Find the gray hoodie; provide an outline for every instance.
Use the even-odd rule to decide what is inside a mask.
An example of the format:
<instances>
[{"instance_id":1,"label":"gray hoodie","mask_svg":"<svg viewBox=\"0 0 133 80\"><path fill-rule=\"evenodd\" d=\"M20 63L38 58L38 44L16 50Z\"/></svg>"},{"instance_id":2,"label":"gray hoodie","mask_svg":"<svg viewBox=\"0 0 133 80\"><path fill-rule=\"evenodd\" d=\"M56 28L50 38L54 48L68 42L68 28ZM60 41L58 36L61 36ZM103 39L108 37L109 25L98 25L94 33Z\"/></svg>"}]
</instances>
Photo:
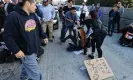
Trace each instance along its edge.
<instances>
[{"instance_id":1,"label":"gray hoodie","mask_svg":"<svg viewBox=\"0 0 133 80\"><path fill-rule=\"evenodd\" d=\"M120 17L122 17L124 13L124 7L122 5L118 10L119 14L120 12Z\"/></svg>"}]
</instances>

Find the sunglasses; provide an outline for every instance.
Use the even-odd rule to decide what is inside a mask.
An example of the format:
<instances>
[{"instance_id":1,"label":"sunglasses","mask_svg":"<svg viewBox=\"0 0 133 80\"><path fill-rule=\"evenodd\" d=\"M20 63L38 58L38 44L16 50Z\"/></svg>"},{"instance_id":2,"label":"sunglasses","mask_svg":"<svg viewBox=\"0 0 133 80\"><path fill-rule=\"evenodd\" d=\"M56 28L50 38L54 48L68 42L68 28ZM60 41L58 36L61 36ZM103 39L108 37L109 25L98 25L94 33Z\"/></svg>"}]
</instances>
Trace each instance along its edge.
<instances>
[{"instance_id":1,"label":"sunglasses","mask_svg":"<svg viewBox=\"0 0 133 80\"><path fill-rule=\"evenodd\" d=\"M122 4L120 3L119 3L117 4Z\"/></svg>"}]
</instances>

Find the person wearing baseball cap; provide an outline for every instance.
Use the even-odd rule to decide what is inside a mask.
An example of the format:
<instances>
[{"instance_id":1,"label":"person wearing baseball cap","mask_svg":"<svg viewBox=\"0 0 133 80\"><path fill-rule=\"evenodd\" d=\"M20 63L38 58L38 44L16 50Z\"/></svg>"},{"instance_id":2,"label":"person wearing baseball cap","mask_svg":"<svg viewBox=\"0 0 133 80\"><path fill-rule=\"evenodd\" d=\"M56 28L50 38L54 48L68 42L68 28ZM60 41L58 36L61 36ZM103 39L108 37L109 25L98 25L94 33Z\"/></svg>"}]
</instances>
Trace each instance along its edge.
<instances>
[{"instance_id":1,"label":"person wearing baseball cap","mask_svg":"<svg viewBox=\"0 0 133 80\"><path fill-rule=\"evenodd\" d=\"M55 17L55 9L50 3L49 5L49 0L45 0L41 1L43 2L41 6L40 5L39 9L42 14L41 21L42 19L42 26L45 33L47 31L47 27L49 31L48 30L49 34L49 41L52 42L53 42L53 20Z\"/></svg>"}]
</instances>

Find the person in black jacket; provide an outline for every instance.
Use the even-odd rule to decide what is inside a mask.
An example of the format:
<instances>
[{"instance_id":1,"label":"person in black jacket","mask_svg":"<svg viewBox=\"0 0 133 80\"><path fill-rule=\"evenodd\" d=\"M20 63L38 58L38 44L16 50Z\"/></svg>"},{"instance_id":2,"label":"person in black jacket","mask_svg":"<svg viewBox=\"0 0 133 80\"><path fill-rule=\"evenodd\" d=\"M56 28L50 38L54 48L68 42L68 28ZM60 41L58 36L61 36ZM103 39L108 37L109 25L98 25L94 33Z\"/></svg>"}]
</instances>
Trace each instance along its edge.
<instances>
[{"instance_id":1,"label":"person in black jacket","mask_svg":"<svg viewBox=\"0 0 133 80\"><path fill-rule=\"evenodd\" d=\"M87 45L88 43L89 45L90 39L91 38L92 53L89 55L88 56L89 58L94 59L95 48L97 48L98 56L98 58L101 58L102 56L102 51L101 47L106 36L106 32L101 28L102 23L98 20L97 16L97 12L95 11L90 11L90 16L91 18L84 21L84 24L86 24L88 31L87 36L89 34L90 37L88 37ZM93 30L90 30L91 29Z\"/></svg>"},{"instance_id":2,"label":"person in black jacket","mask_svg":"<svg viewBox=\"0 0 133 80\"><path fill-rule=\"evenodd\" d=\"M63 4L61 4L61 6L59 8L59 15L61 21L63 16L63 14L62 16L63 10Z\"/></svg>"},{"instance_id":3,"label":"person in black jacket","mask_svg":"<svg viewBox=\"0 0 133 80\"><path fill-rule=\"evenodd\" d=\"M10 0L4 0L4 9L6 17L7 17L8 14L7 9L8 5L10 2Z\"/></svg>"},{"instance_id":4,"label":"person in black jacket","mask_svg":"<svg viewBox=\"0 0 133 80\"><path fill-rule=\"evenodd\" d=\"M115 25L119 17L118 8L116 6L114 7L113 8L109 13L109 17L108 30L108 35L111 36L112 36L115 28Z\"/></svg>"},{"instance_id":5,"label":"person in black jacket","mask_svg":"<svg viewBox=\"0 0 133 80\"><path fill-rule=\"evenodd\" d=\"M0 33L1 31L1 30L3 27L5 14L4 8L4 4L1 0L0 5Z\"/></svg>"},{"instance_id":6,"label":"person in black jacket","mask_svg":"<svg viewBox=\"0 0 133 80\"><path fill-rule=\"evenodd\" d=\"M66 28L64 24L65 24L65 15L69 10L70 12L71 7L72 9L73 1L72 0L68 0L67 6L64 6L63 9L62 15L63 17L62 26L60 39L61 43L62 41L65 37L66 33Z\"/></svg>"},{"instance_id":7,"label":"person in black jacket","mask_svg":"<svg viewBox=\"0 0 133 80\"><path fill-rule=\"evenodd\" d=\"M14 7L15 11L14 11L8 15L4 25L4 37L3 35L4 41L5 43L8 48L16 57L21 59L22 63L22 69L21 73L20 80L25 80L25 78L29 80L42 80L41 77L40 71L39 70L39 66L37 62L37 57L36 55L38 54L40 45L40 37L46 44L48 43L48 39L47 38L46 33L44 33L40 23L37 17L34 13L35 13L36 5L36 4L35 0L22 0L19 4Z\"/></svg>"},{"instance_id":8,"label":"person in black jacket","mask_svg":"<svg viewBox=\"0 0 133 80\"><path fill-rule=\"evenodd\" d=\"M8 14L13 11L14 11L14 6L18 4L18 0L12 0L12 3L9 3L7 7L7 12Z\"/></svg>"}]
</instances>

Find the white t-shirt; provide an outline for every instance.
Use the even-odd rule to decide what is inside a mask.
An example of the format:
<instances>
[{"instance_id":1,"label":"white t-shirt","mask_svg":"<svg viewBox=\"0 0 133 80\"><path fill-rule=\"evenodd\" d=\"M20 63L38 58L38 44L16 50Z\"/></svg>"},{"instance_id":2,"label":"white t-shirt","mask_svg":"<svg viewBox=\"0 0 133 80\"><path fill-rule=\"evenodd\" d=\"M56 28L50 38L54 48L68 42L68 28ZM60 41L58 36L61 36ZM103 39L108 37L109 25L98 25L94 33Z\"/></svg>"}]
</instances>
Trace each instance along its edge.
<instances>
[{"instance_id":1,"label":"white t-shirt","mask_svg":"<svg viewBox=\"0 0 133 80\"><path fill-rule=\"evenodd\" d=\"M87 6L83 6L83 4L80 8L80 10L83 14L84 13L88 12L88 10ZM83 13L82 11L83 9Z\"/></svg>"}]
</instances>

